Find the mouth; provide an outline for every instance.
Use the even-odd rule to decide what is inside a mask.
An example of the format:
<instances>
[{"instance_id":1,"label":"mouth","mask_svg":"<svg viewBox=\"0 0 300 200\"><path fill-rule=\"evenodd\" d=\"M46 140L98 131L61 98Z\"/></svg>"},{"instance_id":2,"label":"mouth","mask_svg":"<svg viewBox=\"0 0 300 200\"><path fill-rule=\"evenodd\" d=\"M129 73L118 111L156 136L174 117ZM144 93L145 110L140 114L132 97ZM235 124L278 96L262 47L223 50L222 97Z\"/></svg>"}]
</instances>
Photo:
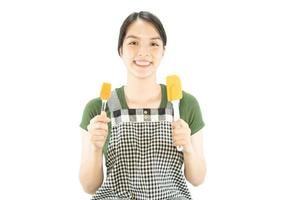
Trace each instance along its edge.
<instances>
[{"instance_id":1,"label":"mouth","mask_svg":"<svg viewBox=\"0 0 300 200\"><path fill-rule=\"evenodd\" d=\"M135 60L133 61L136 66L144 68L149 67L152 63L153 62L142 60L138 61L140 60Z\"/></svg>"}]
</instances>

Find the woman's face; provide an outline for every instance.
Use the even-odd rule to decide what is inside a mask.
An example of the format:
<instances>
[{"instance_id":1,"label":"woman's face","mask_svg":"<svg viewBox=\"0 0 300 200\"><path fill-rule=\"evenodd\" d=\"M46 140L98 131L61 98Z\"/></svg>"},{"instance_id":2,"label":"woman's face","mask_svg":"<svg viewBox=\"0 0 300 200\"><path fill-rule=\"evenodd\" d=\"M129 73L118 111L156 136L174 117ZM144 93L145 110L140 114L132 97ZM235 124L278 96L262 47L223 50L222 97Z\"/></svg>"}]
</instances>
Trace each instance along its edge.
<instances>
[{"instance_id":1,"label":"woman's face","mask_svg":"<svg viewBox=\"0 0 300 200\"><path fill-rule=\"evenodd\" d=\"M124 62L127 67L129 73L137 78L146 78L152 76L156 76L156 71L159 64L163 56L164 52L163 42L158 32L154 26L150 23L139 19L131 24L127 29L127 32L124 38L123 45L120 50L120 54Z\"/></svg>"}]
</instances>

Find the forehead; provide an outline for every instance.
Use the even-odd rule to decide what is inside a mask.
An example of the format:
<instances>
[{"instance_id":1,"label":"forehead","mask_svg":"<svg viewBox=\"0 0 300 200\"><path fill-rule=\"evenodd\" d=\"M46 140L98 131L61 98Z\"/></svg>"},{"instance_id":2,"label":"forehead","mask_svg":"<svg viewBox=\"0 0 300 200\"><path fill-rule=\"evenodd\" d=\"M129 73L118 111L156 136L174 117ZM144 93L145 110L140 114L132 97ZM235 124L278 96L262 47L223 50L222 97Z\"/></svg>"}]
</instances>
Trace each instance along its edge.
<instances>
[{"instance_id":1,"label":"forehead","mask_svg":"<svg viewBox=\"0 0 300 200\"><path fill-rule=\"evenodd\" d=\"M125 38L129 35L133 35L138 37L141 38L154 38L158 37L160 38L159 32L156 29L154 25L149 22L142 20L138 19L130 25L128 26L127 31Z\"/></svg>"}]
</instances>

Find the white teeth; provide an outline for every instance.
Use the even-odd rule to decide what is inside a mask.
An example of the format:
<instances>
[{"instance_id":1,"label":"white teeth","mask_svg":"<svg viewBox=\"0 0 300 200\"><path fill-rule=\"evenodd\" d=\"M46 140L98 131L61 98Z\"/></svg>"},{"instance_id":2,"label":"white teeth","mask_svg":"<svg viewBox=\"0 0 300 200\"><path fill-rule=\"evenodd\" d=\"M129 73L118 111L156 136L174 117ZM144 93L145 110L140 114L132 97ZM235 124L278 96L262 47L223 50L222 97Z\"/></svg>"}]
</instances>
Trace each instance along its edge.
<instances>
[{"instance_id":1,"label":"white teeth","mask_svg":"<svg viewBox=\"0 0 300 200\"><path fill-rule=\"evenodd\" d=\"M137 65L146 66L150 65L150 62L146 61L135 61Z\"/></svg>"}]
</instances>

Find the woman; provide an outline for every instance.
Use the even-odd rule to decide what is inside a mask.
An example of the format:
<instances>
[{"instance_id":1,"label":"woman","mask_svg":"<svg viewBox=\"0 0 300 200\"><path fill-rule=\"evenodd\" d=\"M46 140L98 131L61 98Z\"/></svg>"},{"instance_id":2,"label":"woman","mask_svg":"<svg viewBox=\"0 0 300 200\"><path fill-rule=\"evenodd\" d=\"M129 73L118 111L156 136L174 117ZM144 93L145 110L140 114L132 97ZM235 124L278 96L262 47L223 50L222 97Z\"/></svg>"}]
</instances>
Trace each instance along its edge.
<instances>
[{"instance_id":1,"label":"woman","mask_svg":"<svg viewBox=\"0 0 300 200\"><path fill-rule=\"evenodd\" d=\"M165 85L156 83L156 72L164 53L167 40L166 33L159 19L149 12L133 13L126 18L120 29L118 52L127 68L127 85L115 89L110 97L106 111L101 113L101 101L98 97L90 101L85 108L80 126L82 130L82 154L80 170L80 181L84 190L93 195L92 199L192 199L184 178L196 187L203 182L206 170L202 147L202 135L201 130L204 125L197 100L190 94L183 92L183 97L180 102L180 113L181 119L172 122L172 104L167 101ZM103 154L106 159L107 175L106 179L103 178ZM183 152L177 150L175 146L183 146ZM184 175L181 169L184 163Z\"/></svg>"}]
</instances>

